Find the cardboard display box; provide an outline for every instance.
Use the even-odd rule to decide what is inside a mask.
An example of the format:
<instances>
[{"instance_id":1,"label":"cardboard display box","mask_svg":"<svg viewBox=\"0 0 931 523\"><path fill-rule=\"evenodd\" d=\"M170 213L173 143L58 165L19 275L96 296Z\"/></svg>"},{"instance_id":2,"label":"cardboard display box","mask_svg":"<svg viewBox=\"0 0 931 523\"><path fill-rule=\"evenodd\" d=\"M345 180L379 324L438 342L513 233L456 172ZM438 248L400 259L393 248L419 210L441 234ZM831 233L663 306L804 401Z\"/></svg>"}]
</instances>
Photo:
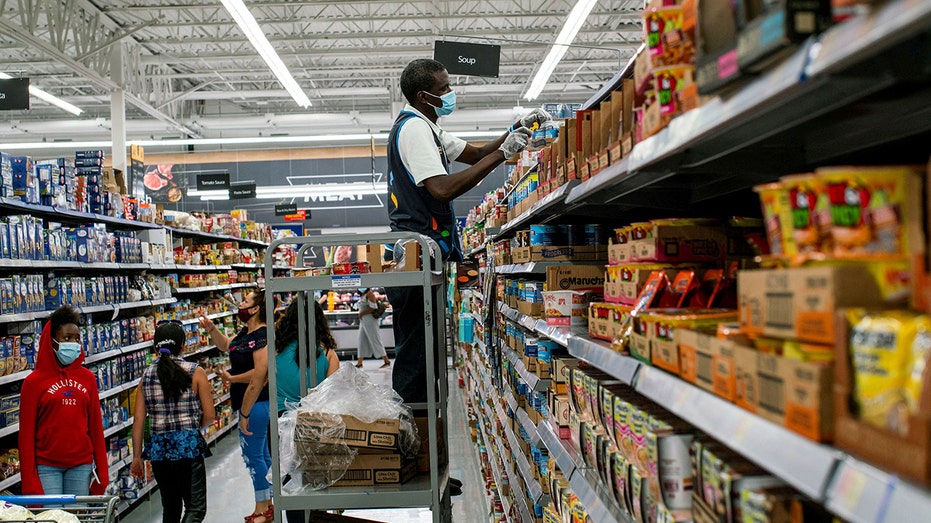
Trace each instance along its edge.
<instances>
[{"instance_id":1,"label":"cardboard display box","mask_svg":"<svg viewBox=\"0 0 931 523\"><path fill-rule=\"evenodd\" d=\"M521 263L545 261L593 261L606 258L606 249L602 246L532 246L530 247L521 247L512 249L512 258L515 263Z\"/></svg>"},{"instance_id":2,"label":"cardboard display box","mask_svg":"<svg viewBox=\"0 0 931 523\"><path fill-rule=\"evenodd\" d=\"M641 261L676 262L707 261L719 261L725 257L727 239L723 228L697 225L693 226L682 226L654 225L652 231L652 237L630 241L632 252L632 260Z\"/></svg>"},{"instance_id":3,"label":"cardboard display box","mask_svg":"<svg viewBox=\"0 0 931 523\"><path fill-rule=\"evenodd\" d=\"M738 275L738 297L739 319L741 327L748 335L762 335L826 344L834 343L837 332L835 321L835 311L840 308L877 306L883 303L883 294L876 280L867 267L856 264L852 265L782 269L778 270L740 271Z\"/></svg>"},{"instance_id":4,"label":"cardboard display box","mask_svg":"<svg viewBox=\"0 0 931 523\"><path fill-rule=\"evenodd\" d=\"M842 327L835 343L835 373L834 396L835 446L895 474L925 485L931 484L931 417L913 415L908 416L906 433L901 435L861 421L853 410L854 374L849 358L848 339L849 328L844 311L839 310L835 321Z\"/></svg>"},{"instance_id":5,"label":"cardboard display box","mask_svg":"<svg viewBox=\"0 0 931 523\"><path fill-rule=\"evenodd\" d=\"M735 346L735 358L738 363L739 379L742 383L740 387L745 393L742 402L749 404L754 398L745 391L756 392L755 403L750 403L757 415L787 428L811 440L822 442L831 440L834 433L834 401L832 394L834 373L832 368L817 364L798 361L778 356L761 353L750 348ZM755 363L750 359L755 356Z\"/></svg>"},{"instance_id":6,"label":"cardboard display box","mask_svg":"<svg viewBox=\"0 0 931 523\"><path fill-rule=\"evenodd\" d=\"M605 270L603 265L578 265L574 264L549 267L546 268L546 289L551 291L564 290L590 291L596 294L602 294L605 281Z\"/></svg>"},{"instance_id":7,"label":"cardboard display box","mask_svg":"<svg viewBox=\"0 0 931 523\"><path fill-rule=\"evenodd\" d=\"M398 450L400 424L399 420L385 418L379 419L372 423L365 423L355 417L347 415L339 415L345 425L345 434L343 439L322 437L314 441L319 444L339 444L343 443L351 447L366 449ZM300 431L303 427L314 433L326 432L326 428L332 425L333 415L312 412L298 411L296 430Z\"/></svg>"},{"instance_id":8,"label":"cardboard display box","mask_svg":"<svg viewBox=\"0 0 931 523\"><path fill-rule=\"evenodd\" d=\"M543 302L529 302L521 300L517 300L517 310L522 314L533 317L543 316L544 306Z\"/></svg>"},{"instance_id":9,"label":"cardboard display box","mask_svg":"<svg viewBox=\"0 0 931 523\"><path fill-rule=\"evenodd\" d=\"M332 485L333 487L386 485L401 484L411 479L417 473L417 462L413 459L406 459L398 454L365 454L359 453L354 459L341 479Z\"/></svg>"},{"instance_id":10,"label":"cardboard display box","mask_svg":"<svg viewBox=\"0 0 931 523\"><path fill-rule=\"evenodd\" d=\"M734 360L735 344L729 340L717 338L713 334L685 329L678 329L676 335L679 345L680 375L684 380L725 399L731 402L735 401L737 385L735 364Z\"/></svg>"}]
</instances>

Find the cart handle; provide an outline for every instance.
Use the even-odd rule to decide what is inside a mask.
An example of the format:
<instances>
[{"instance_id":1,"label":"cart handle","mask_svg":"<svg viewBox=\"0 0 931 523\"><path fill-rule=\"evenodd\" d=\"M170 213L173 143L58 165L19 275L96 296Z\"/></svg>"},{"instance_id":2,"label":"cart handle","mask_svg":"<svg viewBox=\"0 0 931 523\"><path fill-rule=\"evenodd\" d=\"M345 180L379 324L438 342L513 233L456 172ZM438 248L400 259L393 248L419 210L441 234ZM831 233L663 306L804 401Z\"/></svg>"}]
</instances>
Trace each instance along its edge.
<instances>
[{"instance_id":1,"label":"cart handle","mask_svg":"<svg viewBox=\"0 0 931 523\"><path fill-rule=\"evenodd\" d=\"M28 505L65 504L75 504L78 496L72 495L26 495L24 496L0 496L0 501L7 501L12 503Z\"/></svg>"}]
</instances>

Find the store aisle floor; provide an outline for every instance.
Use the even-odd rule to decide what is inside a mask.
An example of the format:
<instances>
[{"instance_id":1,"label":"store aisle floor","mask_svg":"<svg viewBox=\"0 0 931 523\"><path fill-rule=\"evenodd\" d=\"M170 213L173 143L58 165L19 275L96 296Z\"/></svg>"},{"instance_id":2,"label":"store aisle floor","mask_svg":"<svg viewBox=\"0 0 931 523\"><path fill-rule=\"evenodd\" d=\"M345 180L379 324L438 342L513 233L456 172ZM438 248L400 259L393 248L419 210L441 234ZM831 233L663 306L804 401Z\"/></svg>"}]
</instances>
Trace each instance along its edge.
<instances>
[{"instance_id":1,"label":"store aisle floor","mask_svg":"<svg viewBox=\"0 0 931 523\"><path fill-rule=\"evenodd\" d=\"M463 397L456 385L456 373L451 368L450 373L449 429L451 475L463 481L463 495L453 499L453 518L455 522L472 523L488 520L488 505L478 460L470 438ZM254 508L251 482L242 460L237 437L228 436L221 439L212 450L213 456L207 459L208 509L206 523L233 523L239 521ZM427 523L432 521L430 511L426 509L397 509L393 510L368 510L346 511L347 515L390 523ZM122 523L161 523L161 504L159 495L157 491L125 517L120 519ZM376 383L390 385L390 369L379 369L381 360L366 360L364 368Z\"/></svg>"}]
</instances>

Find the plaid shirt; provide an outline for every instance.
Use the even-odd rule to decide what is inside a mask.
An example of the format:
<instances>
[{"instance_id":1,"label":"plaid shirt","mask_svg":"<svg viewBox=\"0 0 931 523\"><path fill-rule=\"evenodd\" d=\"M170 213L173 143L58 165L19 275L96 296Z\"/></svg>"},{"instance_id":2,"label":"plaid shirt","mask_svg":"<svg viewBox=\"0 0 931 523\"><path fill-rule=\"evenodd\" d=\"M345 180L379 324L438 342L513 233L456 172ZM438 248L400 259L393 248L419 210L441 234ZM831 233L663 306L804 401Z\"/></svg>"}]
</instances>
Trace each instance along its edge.
<instances>
[{"instance_id":1,"label":"plaid shirt","mask_svg":"<svg viewBox=\"0 0 931 523\"><path fill-rule=\"evenodd\" d=\"M190 429L199 430L202 412L199 399L193 391L193 387L186 390L177 401L168 400L164 395L157 374L157 363L148 367L144 372L141 380L147 413L151 424L151 432L156 433L163 433ZM198 364L184 361L180 358L173 359L193 377Z\"/></svg>"}]
</instances>

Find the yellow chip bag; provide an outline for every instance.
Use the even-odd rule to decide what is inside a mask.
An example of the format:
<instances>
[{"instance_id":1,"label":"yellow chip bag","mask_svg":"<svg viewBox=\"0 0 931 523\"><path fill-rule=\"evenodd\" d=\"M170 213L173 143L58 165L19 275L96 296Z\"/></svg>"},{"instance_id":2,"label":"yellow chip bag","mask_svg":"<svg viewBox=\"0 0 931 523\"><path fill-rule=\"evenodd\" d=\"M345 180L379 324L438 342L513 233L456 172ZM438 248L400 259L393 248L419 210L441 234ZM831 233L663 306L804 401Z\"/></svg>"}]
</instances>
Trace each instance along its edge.
<instances>
[{"instance_id":1,"label":"yellow chip bag","mask_svg":"<svg viewBox=\"0 0 931 523\"><path fill-rule=\"evenodd\" d=\"M923 316L916 320L917 324L916 332L911 344L909 371L905 392L908 409L911 414L917 414L921 406L921 398L923 393L924 375L928 358L931 353L931 318Z\"/></svg>"},{"instance_id":2,"label":"yellow chip bag","mask_svg":"<svg viewBox=\"0 0 931 523\"><path fill-rule=\"evenodd\" d=\"M862 309L855 309L848 312L848 320L852 326L849 345L852 358L855 378L855 397L860 409L860 418L869 423L892 431L904 434L907 430L907 414L906 387L909 377L909 366L911 362L912 343L918 329L918 314L906 311L868 312Z\"/></svg>"}]
</instances>

